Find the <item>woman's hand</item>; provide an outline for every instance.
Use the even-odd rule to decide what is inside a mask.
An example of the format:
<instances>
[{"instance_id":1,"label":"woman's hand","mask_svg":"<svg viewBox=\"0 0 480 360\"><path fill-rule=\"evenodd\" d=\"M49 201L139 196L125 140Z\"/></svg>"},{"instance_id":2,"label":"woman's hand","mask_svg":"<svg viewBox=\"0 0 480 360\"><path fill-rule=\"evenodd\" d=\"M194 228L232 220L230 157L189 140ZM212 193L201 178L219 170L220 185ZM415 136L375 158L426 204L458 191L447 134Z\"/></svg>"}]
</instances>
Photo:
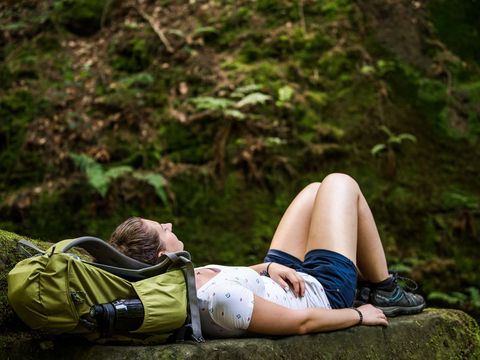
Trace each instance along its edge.
<instances>
[{"instance_id":1,"label":"woman's hand","mask_svg":"<svg viewBox=\"0 0 480 360\"><path fill-rule=\"evenodd\" d=\"M288 290L288 288L291 288L296 297L303 297L305 292L305 286L304 279L293 269L277 263L271 263L268 269L268 271L270 278L280 285L283 289Z\"/></svg>"},{"instance_id":2,"label":"woman's hand","mask_svg":"<svg viewBox=\"0 0 480 360\"><path fill-rule=\"evenodd\" d=\"M383 311L377 308L370 304L366 304L358 307L357 310L362 313L363 317L362 325L377 325L388 326L388 321Z\"/></svg>"}]
</instances>

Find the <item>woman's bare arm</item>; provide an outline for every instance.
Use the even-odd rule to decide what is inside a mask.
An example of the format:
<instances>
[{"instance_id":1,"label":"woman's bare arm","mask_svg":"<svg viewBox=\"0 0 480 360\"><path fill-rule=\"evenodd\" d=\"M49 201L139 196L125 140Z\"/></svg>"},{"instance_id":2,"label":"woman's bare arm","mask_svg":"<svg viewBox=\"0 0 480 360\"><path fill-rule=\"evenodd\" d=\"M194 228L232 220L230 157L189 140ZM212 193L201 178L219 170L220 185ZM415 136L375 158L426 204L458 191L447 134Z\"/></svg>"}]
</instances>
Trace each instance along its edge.
<instances>
[{"instance_id":1,"label":"woman's bare arm","mask_svg":"<svg viewBox=\"0 0 480 360\"><path fill-rule=\"evenodd\" d=\"M276 263L263 263L255 265L249 267L259 273L266 271L268 265L268 271L270 278L280 285L283 288L287 287L291 288L295 296L300 297L304 297L305 288L304 279L300 276L299 276L295 270L286 266Z\"/></svg>"},{"instance_id":2,"label":"woman's bare arm","mask_svg":"<svg viewBox=\"0 0 480 360\"><path fill-rule=\"evenodd\" d=\"M358 324L360 319L357 311L348 308L342 309L331 309L311 308L300 310L295 310L289 309L266 300L255 295L254 300L254 307L251 321L247 330L252 333L275 335L285 335L302 334L326 331L336 330L350 327ZM363 318L362 325L388 325L386 318L382 311L370 305L363 305L357 309L362 312Z\"/></svg>"}]
</instances>

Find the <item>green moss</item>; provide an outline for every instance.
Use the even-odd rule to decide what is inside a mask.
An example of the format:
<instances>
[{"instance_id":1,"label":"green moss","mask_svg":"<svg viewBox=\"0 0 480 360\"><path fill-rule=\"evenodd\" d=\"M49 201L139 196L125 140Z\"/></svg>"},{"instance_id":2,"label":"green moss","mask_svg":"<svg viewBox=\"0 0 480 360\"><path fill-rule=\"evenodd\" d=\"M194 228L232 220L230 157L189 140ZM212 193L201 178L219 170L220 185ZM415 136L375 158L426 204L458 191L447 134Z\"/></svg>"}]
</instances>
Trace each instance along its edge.
<instances>
[{"instance_id":1,"label":"green moss","mask_svg":"<svg viewBox=\"0 0 480 360\"><path fill-rule=\"evenodd\" d=\"M25 237L9 232L0 229L0 247L3 251L0 255L0 323L3 330L8 322L10 329L14 328L19 329L23 329L22 328L16 319L17 324L15 325L14 315L8 304L7 293L7 281L6 277L9 270L13 268L16 263L25 257L17 250L15 245L17 241ZM42 249L48 248L48 244L26 238Z\"/></svg>"}]
</instances>

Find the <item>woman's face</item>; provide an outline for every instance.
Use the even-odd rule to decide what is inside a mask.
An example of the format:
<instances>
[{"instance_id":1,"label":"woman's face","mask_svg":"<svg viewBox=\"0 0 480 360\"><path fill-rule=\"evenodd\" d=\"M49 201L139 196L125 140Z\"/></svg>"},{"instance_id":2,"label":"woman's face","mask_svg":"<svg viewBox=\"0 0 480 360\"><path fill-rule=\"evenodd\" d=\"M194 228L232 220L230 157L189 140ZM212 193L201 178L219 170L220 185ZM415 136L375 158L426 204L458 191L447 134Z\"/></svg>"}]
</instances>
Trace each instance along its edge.
<instances>
[{"instance_id":1,"label":"woman's face","mask_svg":"<svg viewBox=\"0 0 480 360\"><path fill-rule=\"evenodd\" d=\"M159 234L160 240L165 244L165 249L159 253L159 257L163 252L173 252L180 251L184 249L184 244L177 237L172 231L172 223L160 223L151 220L143 219L147 226L154 228Z\"/></svg>"}]
</instances>

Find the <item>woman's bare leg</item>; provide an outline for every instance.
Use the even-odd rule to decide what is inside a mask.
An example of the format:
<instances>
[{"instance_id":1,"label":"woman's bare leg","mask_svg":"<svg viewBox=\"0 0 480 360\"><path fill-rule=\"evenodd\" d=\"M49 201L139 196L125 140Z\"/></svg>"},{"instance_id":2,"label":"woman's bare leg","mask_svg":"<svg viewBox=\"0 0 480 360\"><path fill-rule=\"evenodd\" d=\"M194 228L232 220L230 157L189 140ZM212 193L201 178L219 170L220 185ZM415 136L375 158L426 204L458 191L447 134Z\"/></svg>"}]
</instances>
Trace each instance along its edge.
<instances>
[{"instance_id":1,"label":"woman's bare leg","mask_svg":"<svg viewBox=\"0 0 480 360\"><path fill-rule=\"evenodd\" d=\"M357 251L357 266L362 278L371 282L376 283L385 280L389 275L387 262L381 240L373 215L363 194L360 194L358 205L358 228ZM371 259L375 259L374 263Z\"/></svg>"},{"instance_id":2,"label":"woman's bare leg","mask_svg":"<svg viewBox=\"0 0 480 360\"><path fill-rule=\"evenodd\" d=\"M317 193L312 211L307 243L306 252L315 249L325 249L337 252L345 256L354 262L364 278L372 282L379 282L386 279L389 275L385 256L379 235L371 212L355 180L345 174L331 174L324 179Z\"/></svg>"},{"instance_id":3,"label":"woman's bare leg","mask_svg":"<svg viewBox=\"0 0 480 360\"><path fill-rule=\"evenodd\" d=\"M304 188L294 199L283 216L276 230L270 248L284 251L298 258L303 261L305 253L312 249L327 249L338 252L348 257L356 264L363 278L372 282L379 282L389 277L384 252L374 219L366 201L357 184L351 177L341 174L331 174L325 178L324 183L313 183Z\"/></svg>"},{"instance_id":4,"label":"woman's bare leg","mask_svg":"<svg viewBox=\"0 0 480 360\"><path fill-rule=\"evenodd\" d=\"M331 174L325 178L321 184L313 184L306 187L294 200L284 215L273 239L271 248L282 250L302 260L306 252L316 249L327 249L344 255L356 264L364 279L377 284L372 287L368 298L368 302L379 308L388 316L396 316L402 314L414 314L420 312L425 306L425 301L421 296L404 291L399 287L394 278L389 278L386 259L378 232L371 212L366 201L357 184L351 177L343 174Z\"/></svg>"},{"instance_id":5,"label":"woman's bare leg","mask_svg":"<svg viewBox=\"0 0 480 360\"><path fill-rule=\"evenodd\" d=\"M316 196L321 183L312 183L304 188L295 198L291 203L285 212L274 234L270 248L273 249L281 250L294 256L303 261L305 256L309 232L312 213Z\"/></svg>"}]
</instances>

